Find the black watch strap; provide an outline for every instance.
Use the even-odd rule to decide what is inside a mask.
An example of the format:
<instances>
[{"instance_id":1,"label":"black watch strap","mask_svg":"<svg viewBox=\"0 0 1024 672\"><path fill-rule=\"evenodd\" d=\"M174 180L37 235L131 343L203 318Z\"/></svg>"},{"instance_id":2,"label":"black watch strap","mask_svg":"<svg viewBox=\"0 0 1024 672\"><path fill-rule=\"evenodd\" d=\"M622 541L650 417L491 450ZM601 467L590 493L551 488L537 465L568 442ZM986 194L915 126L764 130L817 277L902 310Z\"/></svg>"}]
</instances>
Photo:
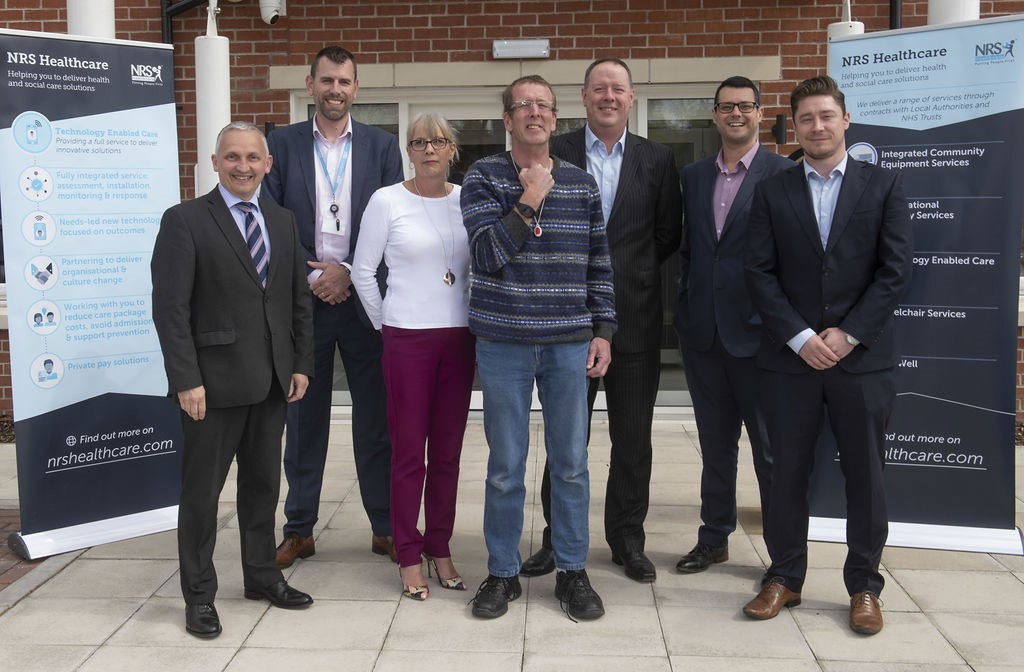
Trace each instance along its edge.
<instances>
[{"instance_id":1,"label":"black watch strap","mask_svg":"<svg viewBox=\"0 0 1024 672\"><path fill-rule=\"evenodd\" d=\"M525 204L521 202L517 202L514 207L522 216L528 219L533 219L536 215L536 210L530 206Z\"/></svg>"}]
</instances>

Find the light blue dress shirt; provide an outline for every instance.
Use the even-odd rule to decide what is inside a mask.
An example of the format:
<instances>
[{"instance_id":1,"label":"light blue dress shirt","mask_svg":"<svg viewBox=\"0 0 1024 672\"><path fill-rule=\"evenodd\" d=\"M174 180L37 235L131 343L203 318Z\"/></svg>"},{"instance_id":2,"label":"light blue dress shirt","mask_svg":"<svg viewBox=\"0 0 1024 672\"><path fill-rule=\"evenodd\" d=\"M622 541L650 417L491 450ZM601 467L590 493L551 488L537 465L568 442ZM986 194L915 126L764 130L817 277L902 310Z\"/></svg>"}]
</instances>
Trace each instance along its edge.
<instances>
[{"instance_id":1,"label":"light blue dress shirt","mask_svg":"<svg viewBox=\"0 0 1024 672\"><path fill-rule=\"evenodd\" d=\"M598 139L587 124L585 128L585 137L587 164L587 170L594 178L597 183L601 196L603 215L607 224L617 190L621 168L626 134L625 129L609 153L602 141Z\"/></svg>"},{"instance_id":2,"label":"light blue dress shirt","mask_svg":"<svg viewBox=\"0 0 1024 672\"><path fill-rule=\"evenodd\" d=\"M838 198L848 161L848 154L844 154L843 159L832 170L827 179L821 176L806 160L803 165L812 202L813 211L818 225L819 235L823 249L827 247L827 243ZM788 346L797 354L809 338L816 333L811 329L806 328L788 341Z\"/></svg>"}]
</instances>

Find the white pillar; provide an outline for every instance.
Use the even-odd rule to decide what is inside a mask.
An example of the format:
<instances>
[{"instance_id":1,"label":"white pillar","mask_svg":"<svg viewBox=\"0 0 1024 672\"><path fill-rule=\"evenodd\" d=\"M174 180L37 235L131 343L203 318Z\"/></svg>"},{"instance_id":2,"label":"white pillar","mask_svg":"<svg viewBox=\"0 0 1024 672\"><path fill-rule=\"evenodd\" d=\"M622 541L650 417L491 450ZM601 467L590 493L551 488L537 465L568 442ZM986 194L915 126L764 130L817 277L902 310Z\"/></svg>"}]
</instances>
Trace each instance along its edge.
<instances>
[{"instance_id":1,"label":"white pillar","mask_svg":"<svg viewBox=\"0 0 1024 672\"><path fill-rule=\"evenodd\" d=\"M115 27L114 0L67 0L67 33L71 35L79 35L111 39L115 38Z\"/></svg>"},{"instance_id":2,"label":"white pillar","mask_svg":"<svg viewBox=\"0 0 1024 672\"><path fill-rule=\"evenodd\" d=\"M212 167L210 158L214 152L217 133L231 121L230 96L229 40L216 34L216 0L211 0L206 35L195 38L195 66L197 141L197 163L195 169L195 195L205 194L217 184L218 178Z\"/></svg>"},{"instance_id":3,"label":"white pillar","mask_svg":"<svg viewBox=\"0 0 1024 672\"><path fill-rule=\"evenodd\" d=\"M827 30L828 48L830 52L832 41L837 38L864 34L865 27L863 22L846 20L834 23L828 25ZM830 63L830 58L827 58L826 63Z\"/></svg>"},{"instance_id":4,"label":"white pillar","mask_svg":"<svg viewBox=\"0 0 1024 672\"><path fill-rule=\"evenodd\" d=\"M976 20L980 19L980 0L929 0L928 4L927 25L936 25Z\"/></svg>"}]
</instances>

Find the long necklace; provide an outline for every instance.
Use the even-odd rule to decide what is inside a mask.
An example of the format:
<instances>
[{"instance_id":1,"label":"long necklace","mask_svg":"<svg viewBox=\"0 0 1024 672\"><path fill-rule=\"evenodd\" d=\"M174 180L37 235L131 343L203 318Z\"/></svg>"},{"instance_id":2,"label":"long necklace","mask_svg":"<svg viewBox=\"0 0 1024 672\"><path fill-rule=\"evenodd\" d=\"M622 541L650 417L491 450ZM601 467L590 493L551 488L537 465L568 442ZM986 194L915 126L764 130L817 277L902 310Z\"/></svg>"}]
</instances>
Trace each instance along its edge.
<instances>
[{"instance_id":1,"label":"long necklace","mask_svg":"<svg viewBox=\"0 0 1024 672\"><path fill-rule=\"evenodd\" d=\"M419 198L427 220L435 231L441 243L444 256L447 268L446 272L442 277L442 281L449 286L453 286L456 278L451 269L453 263L454 247L454 235L451 224L451 210L448 201L450 194L445 184L444 206L448 219L448 229L450 237L451 247L450 251L442 234L430 217L429 213L426 207L425 201L418 187L415 177L412 180L414 188Z\"/></svg>"},{"instance_id":2,"label":"long necklace","mask_svg":"<svg viewBox=\"0 0 1024 672\"><path fill-rule=\"evenodd\" d=\"M546 197L542 201L539 208L534 217L533 220L534 225L532 230L535 237L541 237L543 230L541 226L541 220L545 203L546 203ZM509 157L512 162L518 176L520 169L512 156L511 152L509 152Z\"/></svg>"}]
</instances>

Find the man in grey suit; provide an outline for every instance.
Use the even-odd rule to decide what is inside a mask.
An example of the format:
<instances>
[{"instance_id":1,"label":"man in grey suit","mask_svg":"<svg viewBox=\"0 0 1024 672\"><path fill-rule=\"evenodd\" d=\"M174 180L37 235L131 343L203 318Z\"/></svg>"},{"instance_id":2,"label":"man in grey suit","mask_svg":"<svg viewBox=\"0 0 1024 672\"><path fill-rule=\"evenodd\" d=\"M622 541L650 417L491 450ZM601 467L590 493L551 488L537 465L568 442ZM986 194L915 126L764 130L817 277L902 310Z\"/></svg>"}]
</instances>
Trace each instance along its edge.
<instances>
[{"instance_id":1,"label":"man in grey suit","mask_svg":"<svg viewBox=\"0 0 1024 672\"><path fill-rule=\"evenodd\" d=\"M600 191L614 276L616 313L620 325L612 343L613 359L603 379L592 378L588 397L590 413L602 379L606 393L611 448L604 517L605 535L615 563L623 566L627 577L643 583L656 580L656 568L646 555L644 524L648 510L652 457L651 428L660 375L660 344L663 315L659 267L678 247L681 234L681 210L677 171L670 148L626 131L635 91L627 63L615 58L601 58L591 64L586 71L581 94L588 118L585 128L552 138L550 153L587 170L595 179ZM550 536L550 480L546 464L542 484L542 502L546 522L542 547L522 564L521 574L531 576L543 575L555 569Z\"/></svg>"},{"instance_id":2,"label":"man in grey suit","mask_svg":"<svg viewBox=\"0 0 1024 672\"><path fill-rule=\"evenodd\" d=\"M723 81L716 91L712 118L723 142L719 153L683 168L684 235L680 253L680 285L675 322L680 341L688 387L692 399L703 461L701 480L701 524L696 545L675 566L680 573L695 573L728 559L728 536L737 528L736 483L741 424L746 426L759 487L762 516L766 510L771 480L770 449L757 397L758 374L754 359L760 340L760 318L753 309L745 283L743 261L749 211L756 183L794 164L761 146L758 139L762 116L758 87L746 77L734 76Z\"/></svg>"},{"instance_id":3,"label":"man in grey suit","mask_svg":"<svg viewBox=\"0 0 1024 672\"><path fill-rule=\"evenodd\" d=\"M372 327L351 285L350 270L358 239L362 214L374 190L403 180L402 161L396 138L388 132L355 121L350 113L359 88L354 54L338 46L327 46L315 55L306 81L307 91L314 99L317 111L312 119L280 128L270 135L269 146L275 160L263 187L270 198L294 213L313 299L315 375L305 399L288 410L284 467L289 486L285 506L284 538L278 548L277 562L282 569L315 553L313 529L317 521L328 445L335 353L339 349L351 395L353 448L362 503L372 527L371 551L397 560L391 540L390 505L390 471L391 451L386 418L386 397L381 366L382 344L380 334Z\"/></svg>"},{"instance_id":4,"label":"man in grey suit","mask_svg":"<svg viewBox=\"0 0 1024 672\"><path fill-rule=\"evenodd\" d=\"M153 313L171 393L180 404L184 438L178 536L181 586L186 604L186 631L201 638L216 637L222 630L214 602L218 582L213 563L219 495L234 458L238 462L237 505L245 597L285 608L304 608L313 602L309 596L288 586L275 562L274 525L279 496L281 443L286 404L303 398L312 368L312 314L298 238L291 213L266 199L255 199L256 192L272 161L262 134L253 124L234 122L219 132L213 162L221 183L208 194L170 208L164 214L152 255Z\"/></svg>"}]
</instances>

